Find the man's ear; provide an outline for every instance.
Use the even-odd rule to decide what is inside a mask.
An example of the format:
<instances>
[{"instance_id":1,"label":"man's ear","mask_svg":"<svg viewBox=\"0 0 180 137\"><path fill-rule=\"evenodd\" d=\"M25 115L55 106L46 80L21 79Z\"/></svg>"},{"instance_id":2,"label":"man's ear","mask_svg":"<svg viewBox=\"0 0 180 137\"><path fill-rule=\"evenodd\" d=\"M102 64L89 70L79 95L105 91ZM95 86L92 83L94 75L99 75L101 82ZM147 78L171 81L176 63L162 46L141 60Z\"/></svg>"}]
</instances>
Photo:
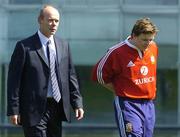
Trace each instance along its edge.
<instances>
[{"instance_id":1,"label":"man's ear","mask_svg":"<svg viewBox=\"0 0 180 137\"><path fill-rule=\"evenodd\" d=\"M134 38L135 36L135 34L133 32L131 35L131 38Z\"/></svg>"},{"instance_id":2,"label":"man's ear","mask_svg":"<svg viewBox=\"0 0 180 137\"><path fill-rule=\"evenodd\" d=\"M42 18L40 17L38 17L38 23L41 24L42 20Z\"/></svg>"}]
</instances>

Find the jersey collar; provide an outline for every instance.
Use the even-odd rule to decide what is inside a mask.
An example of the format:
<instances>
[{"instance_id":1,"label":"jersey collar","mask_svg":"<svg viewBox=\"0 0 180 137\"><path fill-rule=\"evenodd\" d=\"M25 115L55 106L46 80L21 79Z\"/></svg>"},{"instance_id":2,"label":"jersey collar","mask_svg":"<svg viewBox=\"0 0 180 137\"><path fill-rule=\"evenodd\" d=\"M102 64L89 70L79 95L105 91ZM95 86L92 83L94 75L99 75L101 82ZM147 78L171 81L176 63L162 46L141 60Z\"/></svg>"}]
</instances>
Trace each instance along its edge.
<instances>
[{"instance_id":1,"label":"jersey collar","mask_svg":"<svg viewBox=\"0 0 180 137\"><path fill-rule=\"evenodd\" d=\"M143 55L140 49L138 48L134 45L129 42L129 39L131 39L131 36L128 36L125 41L126 44L130 47L138 51L139 57L142 58L143 56Z\"/></svg>"}]
</instances>

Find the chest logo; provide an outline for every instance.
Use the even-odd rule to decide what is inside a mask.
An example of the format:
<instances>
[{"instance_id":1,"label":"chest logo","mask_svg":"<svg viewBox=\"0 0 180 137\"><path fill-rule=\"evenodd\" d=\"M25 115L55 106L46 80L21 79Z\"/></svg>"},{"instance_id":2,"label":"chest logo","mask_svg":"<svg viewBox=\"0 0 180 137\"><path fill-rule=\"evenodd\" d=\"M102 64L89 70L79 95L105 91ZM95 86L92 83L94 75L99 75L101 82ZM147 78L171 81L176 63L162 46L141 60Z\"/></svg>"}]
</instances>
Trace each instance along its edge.
<instances>
[{"instance_id":1,"label":"chest logo","mask_svg":"<svg viewBox=\"0 0 180 137\"><path fill-rule=\"evenodd\" d=\"M131 67L135 66L135 65L131 60L127 65L127 67Z\"/></svg>"},{"instance_id":2,"label":"chest logo","mask_svg":"<svg viewBox=\"0 0 180 137\"><path fill-rule=\"evenodd\" d=\"M146 66L142 66L140 69L140 73L145 76L148 74L148 67Z\"/></svg>"},{"instance_id":3,"label":"chest logo","mask_svg":"<svg viewBox=\"0 0 180 137\"><path fill-rule=\"evenodd\" d=\"M155 62L155 57L152 55L150 59L151 59L152 64L156 63Z\"/></svg>"}]
</instances>

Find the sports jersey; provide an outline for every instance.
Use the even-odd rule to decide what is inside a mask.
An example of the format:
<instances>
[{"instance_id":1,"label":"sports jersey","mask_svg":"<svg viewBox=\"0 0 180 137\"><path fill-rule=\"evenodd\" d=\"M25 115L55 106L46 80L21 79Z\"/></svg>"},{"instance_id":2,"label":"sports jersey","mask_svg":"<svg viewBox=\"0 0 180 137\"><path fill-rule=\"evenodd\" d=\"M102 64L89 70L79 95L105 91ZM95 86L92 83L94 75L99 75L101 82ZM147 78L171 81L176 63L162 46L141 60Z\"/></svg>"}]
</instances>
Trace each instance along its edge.
<instances>
[{"instance_id":1,"label":"sports jersey","mask_svg":"<svg viewBox=\"0 0 180 137\"><path fill-rule=\"evenodd\" d=\"M154 41L150 42L149 46L144 52L140 51L137 47L129 43L128 39L126 39L126 40L110 48L107 52L94 67L92 76L93 80L98 82L102 84L112 83L115 91L116 96L125 97L136 99L142 98L143 99L154 99L156 95L156 73L157 61L158 49L156 44Z\"/></svg>"}]
</instances>

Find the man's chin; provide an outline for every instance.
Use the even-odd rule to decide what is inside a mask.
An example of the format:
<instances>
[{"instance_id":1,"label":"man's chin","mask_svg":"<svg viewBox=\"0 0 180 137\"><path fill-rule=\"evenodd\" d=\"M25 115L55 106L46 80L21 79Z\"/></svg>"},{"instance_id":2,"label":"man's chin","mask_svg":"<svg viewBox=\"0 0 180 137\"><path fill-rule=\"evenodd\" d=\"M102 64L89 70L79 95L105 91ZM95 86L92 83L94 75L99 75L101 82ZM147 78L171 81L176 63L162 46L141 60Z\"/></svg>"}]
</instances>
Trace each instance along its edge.
<instances>
[{"instance_id":1,"label":"man's chin","mask_svg":"<svg viewBox=\"0 0 180 137\"><path fill-rule=\"evenodd\" d=\"M51 35L53 35L57 32L55 31L53 31L52 30Z\"/></svg>"}]
</instances>

